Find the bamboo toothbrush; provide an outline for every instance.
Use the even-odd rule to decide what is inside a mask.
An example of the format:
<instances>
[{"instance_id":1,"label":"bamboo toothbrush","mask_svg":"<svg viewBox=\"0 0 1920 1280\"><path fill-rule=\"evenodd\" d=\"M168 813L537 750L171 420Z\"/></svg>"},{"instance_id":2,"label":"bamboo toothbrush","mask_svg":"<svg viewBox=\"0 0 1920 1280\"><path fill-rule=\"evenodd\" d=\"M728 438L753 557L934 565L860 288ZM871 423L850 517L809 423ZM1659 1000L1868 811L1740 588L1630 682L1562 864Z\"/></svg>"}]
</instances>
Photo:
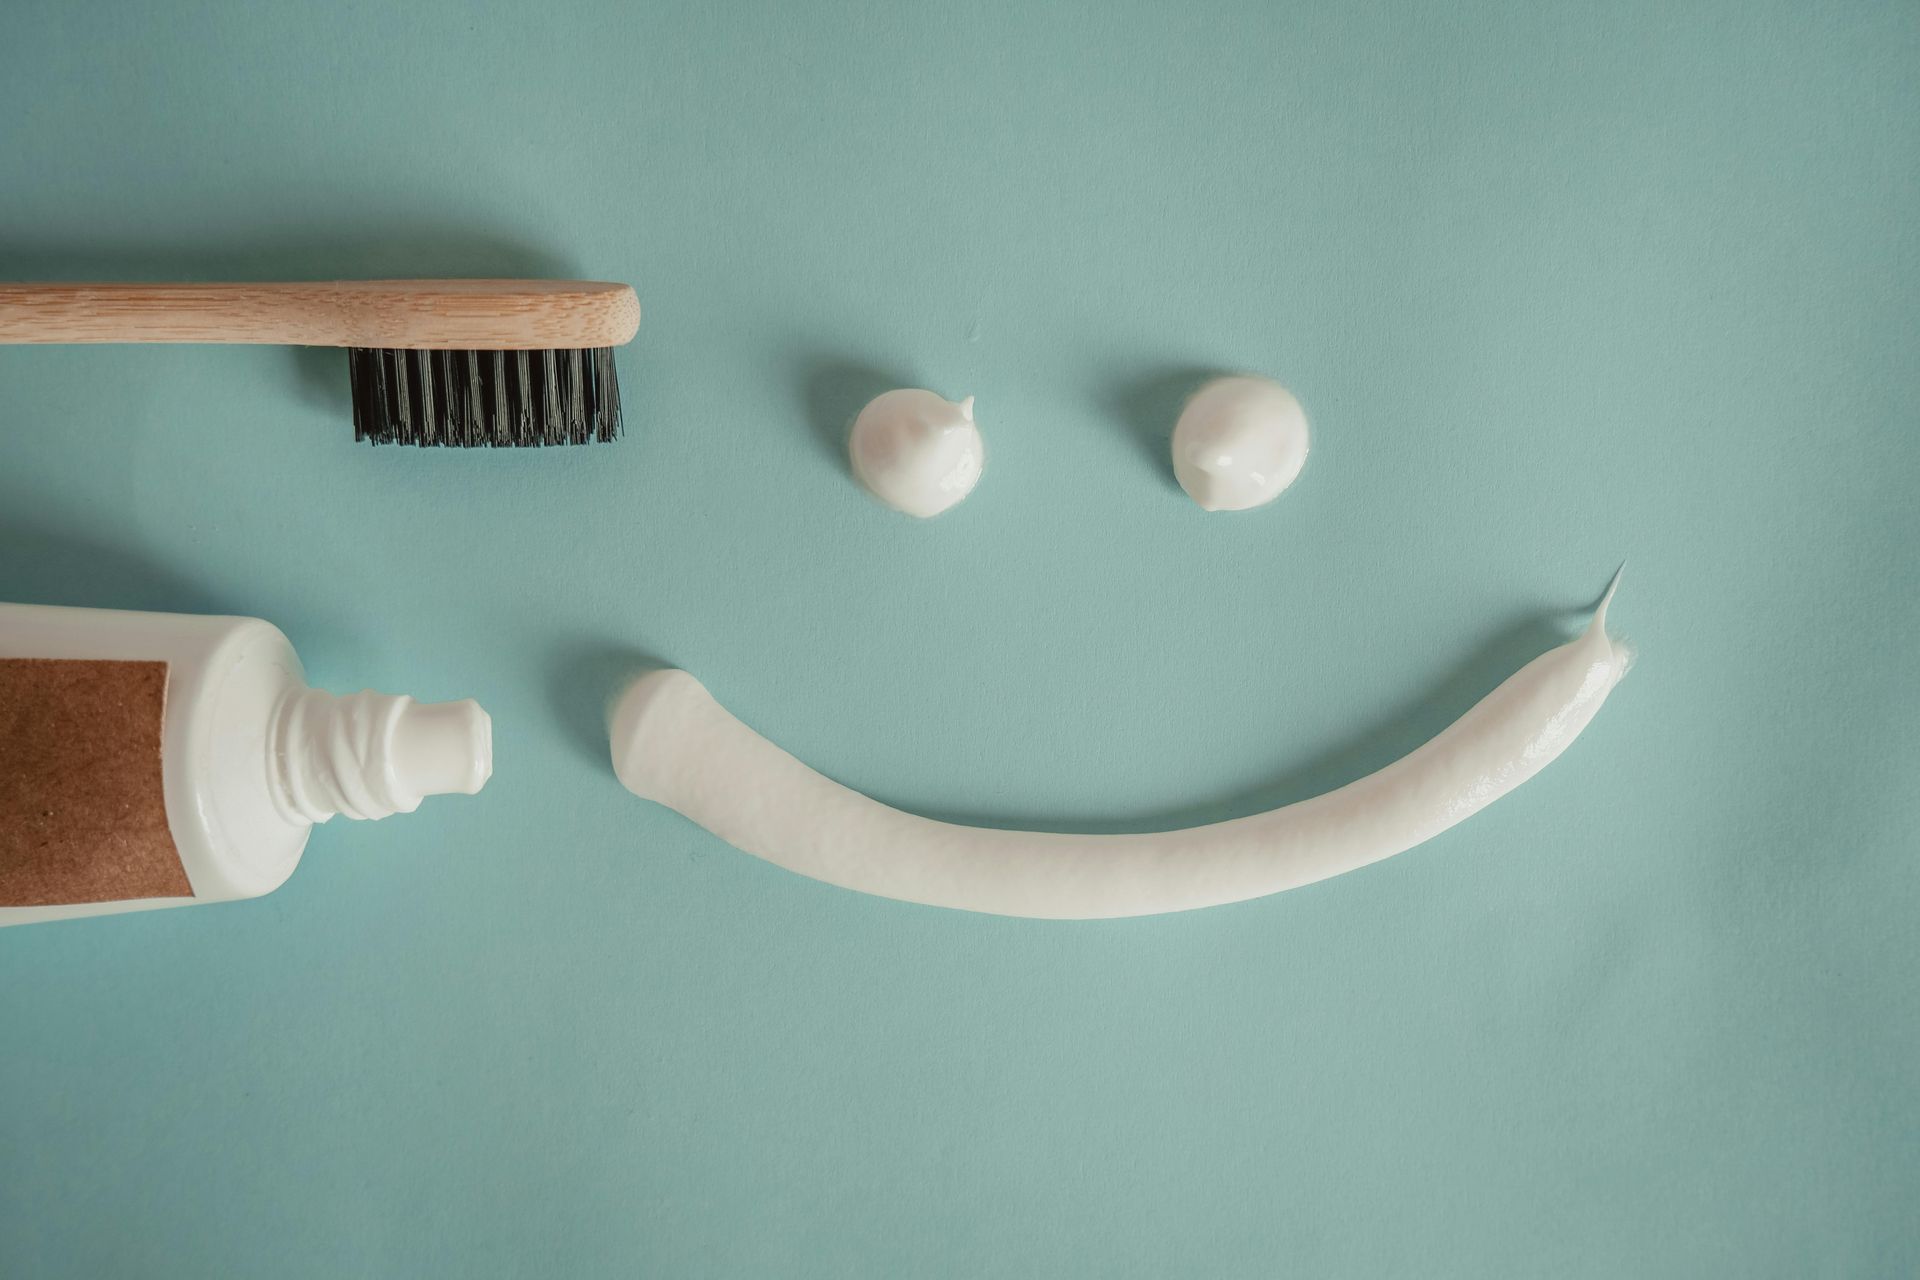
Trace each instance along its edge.
<instances>
[{"instance_id":1,"label":"bamboo toothbrush","mask_svg":"<svg viewBox=\"0 0 1920 1280\"><path fill-rule=\"evenodd\" d=\"M641 314L631 286L604 282L521 280L385 280L293 283L149 284L0 283L0 344L131 343L243 343L347 348L356 439L376 443L466 447L572 444L613 440L622 419L612 349L633 339Z\"/></svg>"}]
</instances>

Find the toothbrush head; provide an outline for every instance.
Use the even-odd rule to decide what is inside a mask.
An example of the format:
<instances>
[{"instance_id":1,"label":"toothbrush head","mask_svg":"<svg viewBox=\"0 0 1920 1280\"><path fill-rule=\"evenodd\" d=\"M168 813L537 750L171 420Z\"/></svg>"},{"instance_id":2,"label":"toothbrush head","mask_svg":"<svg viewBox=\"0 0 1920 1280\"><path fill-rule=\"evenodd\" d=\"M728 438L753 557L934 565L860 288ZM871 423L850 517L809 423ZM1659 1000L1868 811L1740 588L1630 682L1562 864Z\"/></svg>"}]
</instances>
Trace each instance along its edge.
<instances>
[{"instance_id":1,"label":"toothbrush head","mask_svg":"<svg viewBox=\"0 0 1920 1280\"><path fill-rule=\"evenodd\" d=\"M621 406L612 347L530 350L431 350L351 347L349 359L355 438L369 442L441 447L502 447L577 444L613 441L621 431Z\"/></svg>"},{"instance_id":2,"label":"toothbrush head","mask_svg":"<svg viewBox=\"0 0 1920 1280\"><path fill-rule=\"evenodd\" d=\"M613 350L634 338L640 318L639 300L630 285L596 281L464 281L370 282L351 287L337 307L352 323L339 326L346 333L356 438L370 442L445 447L514 447L607 442L620 435L622 414Z\"/></svg>"}]
</instances>

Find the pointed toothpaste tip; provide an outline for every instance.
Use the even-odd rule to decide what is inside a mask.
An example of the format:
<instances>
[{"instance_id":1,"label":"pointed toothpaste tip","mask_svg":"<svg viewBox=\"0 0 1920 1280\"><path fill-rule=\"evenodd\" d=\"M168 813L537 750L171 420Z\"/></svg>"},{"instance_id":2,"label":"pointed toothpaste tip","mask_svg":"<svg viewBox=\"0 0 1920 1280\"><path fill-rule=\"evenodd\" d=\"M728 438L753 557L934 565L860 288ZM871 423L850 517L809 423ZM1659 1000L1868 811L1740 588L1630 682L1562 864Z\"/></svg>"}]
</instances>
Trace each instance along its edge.
<instances>
[{"instance_id":1,"label":"pointed toothpaste tip","mask_svg":"<svg viewBox=\"0 0 1920 1280\"><path fill-rule=\"evenodd\" d=\"M974 407L975 397L969 395L959 402L958 406L962 415L968 422L972 422L974 417Z\"/></svg>"},{"instance_id":2,"label":"pointed toothpaste tip","mask_svg":"<svg viewBox=\"0 0 1920 1280\"><path fill-rule=\"evenodd\" d=\"M1608 584L1596 609L1596 619L1603 627L1607 610L1617 590L1624 572L1625 564L1623 560Z\"/></svg>"}]
</instances>

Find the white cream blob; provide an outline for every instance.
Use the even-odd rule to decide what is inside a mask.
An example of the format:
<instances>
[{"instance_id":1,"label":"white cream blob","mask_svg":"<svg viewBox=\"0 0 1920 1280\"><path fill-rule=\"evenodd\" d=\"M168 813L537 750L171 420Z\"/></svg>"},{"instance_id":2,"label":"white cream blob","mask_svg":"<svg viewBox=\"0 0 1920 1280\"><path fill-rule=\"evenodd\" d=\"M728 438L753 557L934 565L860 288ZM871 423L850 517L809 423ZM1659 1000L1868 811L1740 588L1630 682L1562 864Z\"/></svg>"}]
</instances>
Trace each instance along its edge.
<instances>
[{"instance_id":1,"label":"white cream blob","mask_svg":"<svg viewBox=\"0 0 1920 1280\"><path fill-rule=\"evenodd\" d=\"M938 515L965 498L978 483L984 464L984 445L973 416L973 397L952 403L932 392L917 388L888 391L869 402L855 420L849 438L850 461L856 478L877 498L898 510L922 518Z\"/></svg>"},{"instance_id":2,"label":"white cream blob","mask_svg":"<svg viewBox=\"0 0 1920 1280\"><path fill-rule=\"evenodd\" d=\"M1534 659L1426 744L1378 771L1330 792L1264 813L1188 829L1120 835L1091 835L975 828L918 817L883 805L812 770L728 714L696 679L682 670L657 670L637 678L617 701L610 718L613 764L622 783L639 796L666 805L744 851L804 875L865 893L943 907L1038 918L1112 918L1186 910L1263 896L1352 870L1411 848L1445 830L1527 780L1560 754L1585 728L1627 669L1631 654L1604 629L1611 586L1583 635Z\"/></svg>"},{"instance_id":3,"label":"white cream blob","mask_svg":"<svg viewBox=\"0 0 1920 1280\"><path fill-rule=\"evenodd\" d=\"M1211 380L1190 398L1177 421L1172 440L1172 458L1176 477L1184 490L1206 511L1246 510L1272 501L1294 481L1305 463L1309 448L1309 426L1300 404L1284 387L1262 377L1238 376Z\"/></svg>"}]
</instances>

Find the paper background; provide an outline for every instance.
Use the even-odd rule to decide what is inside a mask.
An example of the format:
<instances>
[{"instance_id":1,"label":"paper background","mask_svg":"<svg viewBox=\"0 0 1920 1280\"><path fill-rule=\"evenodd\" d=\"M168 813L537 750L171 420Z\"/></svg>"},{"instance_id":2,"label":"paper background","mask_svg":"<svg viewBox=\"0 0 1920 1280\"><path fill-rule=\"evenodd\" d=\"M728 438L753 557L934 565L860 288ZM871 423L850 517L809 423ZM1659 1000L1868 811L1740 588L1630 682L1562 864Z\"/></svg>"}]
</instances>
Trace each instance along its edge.
<instances>
[{"instance_id":1,"label":"paper background","mask_svg":"<svg viewBox=\"0 0 1920 1280\"><path fill-rule=\"evenodd\" d=\"M1920 11L1910 4L656 4L11 3L0 38L0 278L572 274L633 281L647 316L620 365L633 436L615 448L503 455L375 451L352 444L340 355L239 348L0 349L0 597L258 614L284 627L324 686L481 699L497 723L498 772L486 792L382 823L322 828L290 885L258 903L0 931L0 1274L40 1276L1885 1276L1918 1271L1920 685L1911 652L1920 615ZM1409 856L1274 900L1178 918L1072 928L982 919L857 898L768 868L619 790L604 759L594 703L635 651L686 665L746 721L825 772L906 808L990 822L1145 825L1308 795L1386 762L1549 644L1627 559L1616 617L1643 657L1585 739L1524 790ZM1180 396L1212 368L1274 374L1300 394L1317 431L1306 473L1276 507L1207 517L1175 489L1162 450ZM878 508L845 477L836 434L868 393L899 383L976 396L990 461L973 498L925 526Z\"/></svg>"}]
</instances>

